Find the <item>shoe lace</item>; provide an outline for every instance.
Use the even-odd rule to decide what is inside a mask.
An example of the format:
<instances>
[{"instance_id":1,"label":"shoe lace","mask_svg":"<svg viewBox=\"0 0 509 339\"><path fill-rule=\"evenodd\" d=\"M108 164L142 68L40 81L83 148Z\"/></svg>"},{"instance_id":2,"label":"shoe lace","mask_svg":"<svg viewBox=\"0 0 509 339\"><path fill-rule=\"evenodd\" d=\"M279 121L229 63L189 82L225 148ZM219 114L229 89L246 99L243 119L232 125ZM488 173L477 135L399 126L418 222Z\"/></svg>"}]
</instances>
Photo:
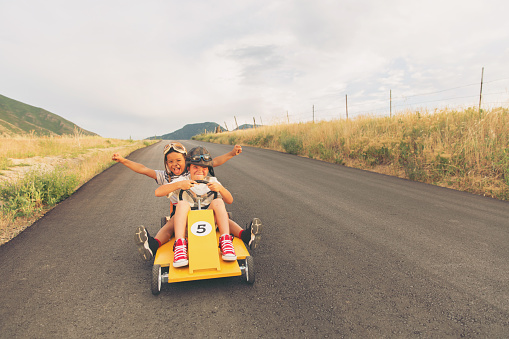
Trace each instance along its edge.
<instances>
[{"instance_id":1,"label":"shoe lace","mask_svg":"<svg viewBox=\"0 0 509 339\"><path fill-rule=\"evenodd\" d=\"M233 245L232 240L224 237L220 243L221 250L223 254L231 254L229 253L235 254Z\"/></svg>"},{"instance_id":2,"label":"shoe lace","mask_svg":"<svg viewBox=\"0 0 509 339\"><path fill-rule=\"evenodd\" d=\"M185 242L180 245L176 245L176 242L174 245L174 254L175 258L178 258L183 257L183 258L187 257L187 247Z\"/></svg>"}]
</instances>

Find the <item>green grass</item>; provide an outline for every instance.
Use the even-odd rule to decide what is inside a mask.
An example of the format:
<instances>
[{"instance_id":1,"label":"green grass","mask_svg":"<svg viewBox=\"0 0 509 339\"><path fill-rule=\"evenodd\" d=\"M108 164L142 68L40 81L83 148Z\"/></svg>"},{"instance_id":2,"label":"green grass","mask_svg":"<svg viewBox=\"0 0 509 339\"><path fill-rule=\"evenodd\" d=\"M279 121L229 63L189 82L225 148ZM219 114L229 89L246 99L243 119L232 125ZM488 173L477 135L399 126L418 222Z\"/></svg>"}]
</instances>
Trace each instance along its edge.
<instances>
[{"instance_id":1,"label":"green grass","mask_svg":"<svg viewBox=\"0 0 509 339\"><path fill-rule=\"evenodd\" d=\"M77 175L69 172L66 168L62 167L46 173L42 173L37 170L32 171L26 174L23 179L15 182L5 182L0 185L0 197L4 202L1 209L5 216L10 216L14 219L20 217L30 217L45 208L52 207L72 194L79 184L79 179Z\"/></svg>"},{"instance_id":2,"label":"green grass","mask_svg":"<svg viewBox=\"0 0 509 339\"><path fill-rule=\"evenodd\" d=\"M3 170L5 170L11 167L12 167L12 162L9 158L5 157L0 157L0 171Z\"/></svg>"}]
</instances>

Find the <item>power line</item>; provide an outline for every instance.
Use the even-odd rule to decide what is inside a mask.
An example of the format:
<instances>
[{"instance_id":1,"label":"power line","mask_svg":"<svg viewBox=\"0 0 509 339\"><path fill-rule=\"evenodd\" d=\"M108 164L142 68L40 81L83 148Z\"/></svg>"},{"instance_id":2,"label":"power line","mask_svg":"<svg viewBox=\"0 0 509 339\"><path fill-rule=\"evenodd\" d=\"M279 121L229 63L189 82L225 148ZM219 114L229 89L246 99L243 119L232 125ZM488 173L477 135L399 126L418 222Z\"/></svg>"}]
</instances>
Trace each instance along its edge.
<instances>
[{"instance_id":1,"label":"power line","mask_svg":"<svg viewBox=\"0 0 509 339\"><path fill-rule=\"evenodd\" d=\"M315 118L319 120L329 117L336 118L343 117L351 111L355 116L365 114L384 113L389 112L390 103L380 99L364 100L354 101L351 105L349 99L346 107L342 105L318 109L315 108L316 104L311 105L312 109L306 109L291 113L286 110L284 120L290 123L290 116L294 121L309 121ZM469 99L472 100L479 95L469 95L455 96L432 100L426 100L415 102L408 102L412 98L434 95L463 88L474 86L479 86L479 83L473 83L471 84L463 85L426 93L420 93L406 96L402 95L398 97L391 96L391 100L392 108L396 108L400 109L406 107L410 108L419 105L424 105L429 103L444 102L455 100ZM499 88L497 92L482 92L482 96L489 96L509 94L509 91L500 92ZM483 82L485 84L489 84L497 82L509 80L509 78L502 78ZM500 104L500 102L509 104L509 100L502 100L498 103L493 102L493 99L485 104ZM345 103L348 97L345 94ZM328 114L326 113L335 111L335 113ZM369 106L363 109L364 106Z\"/></svg>"},{"instance_id":2,"label":"power line","mask_svg":"<svg viewBox=\"0 0 509 339\"><path fill-rule=\"evenodd\" d=\"M441 90L434 92L426 93L422 94L418 94L406 96L401 95L404 97L409 98L418 96L422 96L436 94L452 90L463 88L475 85L478 85L478 83L474 84L472 84L460 86L452 88Z\"/></svg>"},{"instance_id":3,"label":"power line","mask_svg":"<svg viewBox=\"0 0 509 339\"><path fill-rule=\"evenodd\" d=\"M501 78L503 79L499 79L490 81L483 82L485 83L489 83L501 81L505 80L509 80L509 78Z\"/></svg>"}]
</instances>

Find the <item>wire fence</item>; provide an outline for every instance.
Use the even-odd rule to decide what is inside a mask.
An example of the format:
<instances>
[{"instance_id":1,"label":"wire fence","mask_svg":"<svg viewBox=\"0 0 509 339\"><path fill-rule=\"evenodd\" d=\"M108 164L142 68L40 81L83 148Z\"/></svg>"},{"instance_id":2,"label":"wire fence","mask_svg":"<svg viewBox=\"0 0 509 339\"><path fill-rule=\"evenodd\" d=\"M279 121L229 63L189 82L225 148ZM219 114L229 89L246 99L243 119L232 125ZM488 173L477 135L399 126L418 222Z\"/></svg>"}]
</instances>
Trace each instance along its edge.
<instances>
[{"instance_id":1,"label":"wire fence","mask_svg":"<svg viewBox=\"0 0 509 339\"><path fill-rule=\"evenodd\" d=\"M406 95L399 94L397 90L390 90L385 93L374 93L379 97L372 99L364 99L359 95L350 97L347 93L337 95L337 100L330 100L328 105L321 107L319 102L307 108L294 112L288 111L271 115L273 121L275 117L278 123L288 123L328 121L338 119L355 118L361 116L391 116L399 113L421 111L432 111L436 109L462 109L473 107L487 110L497 107L509 107L509 78L501 78L485 81L482 74L479 82L433 91ZM262 117L250 117L242 116L239 120L242 124L263 125ZM235 117L235 124L231 124L235 129L237 122L237 117ZM379 99L383 96L387 97Z\"/></svg>"}]
</instances>

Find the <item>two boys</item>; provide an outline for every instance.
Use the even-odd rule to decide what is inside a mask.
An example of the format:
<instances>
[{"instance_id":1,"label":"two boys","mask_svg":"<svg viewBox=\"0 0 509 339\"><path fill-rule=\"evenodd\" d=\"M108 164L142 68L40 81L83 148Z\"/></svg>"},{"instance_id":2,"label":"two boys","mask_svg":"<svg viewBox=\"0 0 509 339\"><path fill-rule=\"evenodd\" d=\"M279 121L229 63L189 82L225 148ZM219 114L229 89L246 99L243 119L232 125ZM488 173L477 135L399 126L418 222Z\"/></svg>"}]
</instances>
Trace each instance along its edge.
<instances>
[{"instance_id":1,"label":"two boys","mask_svg":"<svg viewBox=\"0 0 509 339\"><path fill-rule=\"evenodd\" d=\"M228 261L233 261L237 259L232 242L233 238L230 234L228 214L226 210L225 203L230 204L234 201L231 193L213 176L208 175L213 173L212 158L207 150L202 147L195 147L188 153L186 164L186 170L189 174L180 177L168 184L160 186L156 191L156 196L164 196L170 194L176 195L182 189L178 187L188 187L191 192L197 195L202 195L210 191L217 192L217 196L208 206L204 206L203 209L209 208L213 210L217 226L220 233L219 244L221 251L223 260ZM181 199L177 205L174 217L175 229L174 260L174 267L188 266L187 245L187 241L185 237L187 218L187 214L191 209L197 207L186 201ZM209 184L197 183L198 180L207 180Z\"/></svg>"}]
</instances>

